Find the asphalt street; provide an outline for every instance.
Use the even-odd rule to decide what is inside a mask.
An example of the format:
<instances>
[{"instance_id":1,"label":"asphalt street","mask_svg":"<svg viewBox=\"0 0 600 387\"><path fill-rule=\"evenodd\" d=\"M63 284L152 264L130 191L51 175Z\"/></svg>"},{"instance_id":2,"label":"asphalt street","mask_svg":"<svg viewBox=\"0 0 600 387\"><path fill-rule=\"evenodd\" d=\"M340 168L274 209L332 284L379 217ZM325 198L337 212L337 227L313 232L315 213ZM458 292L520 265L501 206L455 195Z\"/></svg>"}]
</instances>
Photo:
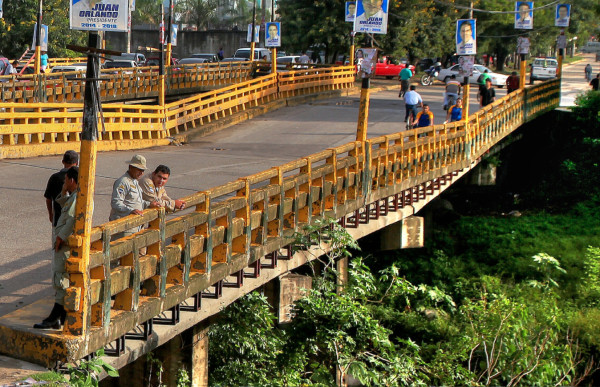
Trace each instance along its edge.
<instances>
[{"instance_id":1,"label":"asphalt street","mask_svg":"<svg viewBox=\"0 0 600 387\"><path fill-rule=\"evenodd\" d=\"M355 140L358 113L359 97L355 96L335 98L278 110L180 146L169 146L138 151L106 152L98 155L93 223L98 225L108 220L112 183L127 170L126 162L137 152L147 157L149 169L159 164L166 164L172 169L172 175L166 187L171 197L176 198L213 187L328 148ZM50 281L52 253L50 249L51 229L43 196L48 177L61 168L61 156L52 156L14 160L0 160L0 222L2 226L0 234L0 316L52 293ZM373 84L395 86L391 89L371 94L368 136L373 137L404 130L404 104L398 97L397 81L378 80ZM563 103L571 104L577 92L587 88L583 78L583 68L587 61L565 68ZM440 82L428 87L418 86L417 90L431 107L437 124L445 121L445 113L442 109L443 86ZM476 88L472 86L471 99L471 112L477 111ZM505 89L496 89L499 97L505 95Z\"/></svg>"}]
</instances>

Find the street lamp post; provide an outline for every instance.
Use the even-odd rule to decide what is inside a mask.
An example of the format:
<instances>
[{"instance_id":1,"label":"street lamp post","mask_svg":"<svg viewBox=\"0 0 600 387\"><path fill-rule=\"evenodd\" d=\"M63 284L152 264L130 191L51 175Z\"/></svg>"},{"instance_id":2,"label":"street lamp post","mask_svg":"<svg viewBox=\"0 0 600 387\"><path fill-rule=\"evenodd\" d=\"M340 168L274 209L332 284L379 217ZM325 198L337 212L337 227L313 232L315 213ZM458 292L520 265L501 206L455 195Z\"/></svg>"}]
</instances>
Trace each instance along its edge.
<instances>
[{"instance_id":1,"label":"street lamp post","mask_svg":"<svg viewBox=\"0 0 600 387\"><path fill-rule=\"evenodd\" d=\"M255 31L256 11L256 0L253 0L253 12L251 30L251 34L250 32L251 38L251 47L250 58L249 58L251 62L254 61L255 40Z\"/></svg>"},{"instance_id":2,"label":"street lamp post","mask_svg":"<svg viewBox=\"0 0 600 387\"><path fill-rule=\"evenodd\" d=\"M43 0L39 0L38 5L37 21L35 33L36 40L35 55L35 61L34 66L35 74L40 74L41 60L41 39L42 17L42 12Z\"/></svg>"}]
</instances>

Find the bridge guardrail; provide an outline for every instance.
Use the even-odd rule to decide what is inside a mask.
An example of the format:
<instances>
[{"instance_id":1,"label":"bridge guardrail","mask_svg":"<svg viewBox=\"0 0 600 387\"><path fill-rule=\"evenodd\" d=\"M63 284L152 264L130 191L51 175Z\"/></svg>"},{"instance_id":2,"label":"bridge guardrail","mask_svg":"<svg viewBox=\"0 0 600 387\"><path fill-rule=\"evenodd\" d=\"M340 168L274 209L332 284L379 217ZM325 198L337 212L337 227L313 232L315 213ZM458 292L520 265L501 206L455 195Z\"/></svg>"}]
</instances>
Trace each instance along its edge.
<instances>
[{"instance_id":1,"label":"bridge guardrail","mask_svg":"<svg viewBox=\"0 0 600 387\"><path fill-rule=\"evenodd\" d=\"M213 286L216 294L225 277L241 274L246 267L258 264L261 257L284 248L293 242L293 234L317 219L327 216L357 225L371 216L370 205L376 203L377 210L396 211L425 197L459 171L468 168L495 144L525 122L557 106L559 102L559 80L554 80L512 93L459 122L410 130L331 148L259 173L185 197L189 210L168 221L163 209L146 210L142 216L130 216L92 228L89 264L73 256L66 264L70 278L80 278L83 272L89 272L91 286L84 288L71 285L67 290L65 306L68 311L65 329L51 339L42 338L44 350L27 354L27 360L51 366L56 361L74 361L124 337L126 333ZM276 75L266 77L259 83L246 85L249 94L261 92L268 97ZM200 99L187 101L182 111L173 108L169 121L179 120L200 107ZM216 93L205 100L225 104L229 95L238 91L227 87L222 94ZM113 239L118 232L146 224L150 226L129 237ZM90 309L79 310L81 298L89 300ZM74 248L80 239L72 235L68 243ZM316 84L307 80L305 87L309 90ZM88 327L77 326L78 322L88 320ZM88 314L91 319L82 319L81 314ZM338 84L334 76L331 87ZM87 332L86 337L78 336L83 331Z\"/></svg>"}]
</instances>

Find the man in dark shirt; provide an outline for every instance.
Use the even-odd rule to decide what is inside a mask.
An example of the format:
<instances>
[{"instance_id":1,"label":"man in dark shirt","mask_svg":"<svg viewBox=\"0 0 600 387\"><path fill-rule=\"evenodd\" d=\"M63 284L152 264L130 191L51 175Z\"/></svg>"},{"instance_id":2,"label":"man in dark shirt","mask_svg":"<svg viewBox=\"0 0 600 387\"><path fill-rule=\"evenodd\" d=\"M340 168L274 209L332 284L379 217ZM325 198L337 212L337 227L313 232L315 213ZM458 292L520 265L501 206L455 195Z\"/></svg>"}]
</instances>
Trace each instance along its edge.
<instances>
[{"instance_id":1,"label":"man in dark shirt","mask_svg":"<svg viewBox=\"0 0 600 387\"><path fill-rule=\"evenodd\" d=\"M61 207L55 200L61 192L64 182L66 173L69 168L78 165L79 157L76 151L70 150L64 153L62 161L63 167L60 171L55 173L49 178L44 195L48 212L49 219L53 226L56 226L59 217L61 213Z\"/></svg>"},{"instance_id":2,"label":"man in dark shirt","mask_svg":"<svg viewBox=\"0 0 600 387\"><path fill-rule=\"evenodd\" d=\"M485 88L480 89L480 94L479 98L480 102L480 106L483 107L488 105L495 101L495 90L492 86L492 82L491 79L486 79L486 81Z\"/></svg>"},{"instance_id":3,"label":"man in dark shirt","mask_svg":"<svg viewBox=\"0 0 600 387\"><path fill-rule=\"evenodd\" d=\"M594 91L598 91L599 90L600 82L600 73L598 74L597 74L596 78L592 79L590 83L591 86Z\"/></svg>"}]
</instances>

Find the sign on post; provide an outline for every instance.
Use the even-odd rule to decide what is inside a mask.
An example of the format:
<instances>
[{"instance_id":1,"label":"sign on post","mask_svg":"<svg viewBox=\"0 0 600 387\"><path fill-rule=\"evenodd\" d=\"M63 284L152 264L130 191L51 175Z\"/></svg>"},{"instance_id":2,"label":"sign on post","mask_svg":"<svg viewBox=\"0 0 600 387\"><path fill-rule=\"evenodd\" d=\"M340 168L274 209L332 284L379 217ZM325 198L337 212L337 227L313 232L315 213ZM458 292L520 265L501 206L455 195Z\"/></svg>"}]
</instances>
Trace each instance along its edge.
<instances>
[{"instance_id":1,"label":"sign on post","mask_svg":"<svg viewBox=\"0 0 600 387\"><path fill-rule=\"evenodd\" d=\"M476 19L460 19L457 21L456 34L456 51L457 55L472 55L476 54Z\"/></svg>"},{"instance_id":2,"label":"sign on post","mask_svg":"<svg viewBox=\"0 0 600 387\"><path fill-rule=\"evenodd\" d=\"M43 24L41 26L40 33L41 37L40 41L40 50L43 51L48 51L48 26ZM37 44L36 35L37 23L34 24L34 29L32 47L31 49L34 51Z\"/></svg>"},{"instance_id":3,"label":"sign on post","mask_svg":"<svg viewBox=\"0 0 600 387\"><path fill-rule=\"evenodd\" d=\"M468 77L473 75L474 61L474 56L461 56L458 61L459 67L459 76L462 77Z\"/></svg>"},{"instance_id":4,"label":"sign on post","mask_svg":"<svg viewBox=\"0 0 600 387\"><path fill-rule=\"evenodd\" d=\"M353 31L367 33L387 34L388 6L389 0L357 0L356 5L356 14L355 14Z\"/></svg>"},{"instance_id":5,"label":"sign on post","mask_svg":"<svg viewBox=\"0 0 600 387\"><path fill-rule=\"evenodd\" d=\"M171 44L172 46L176 46L177 45L177 41L178 25L176 24L172 24L171 35Z\"/></svg>"},{"instance_id":6,"label":"sign on post","mask_svg":"<svg viewBox=\"0 0 600 387\"><path fill-rule=\"evenodd\" d=\"M256 43L260 42L259 41L260 26L259 24L255 24L255 28L254 41ZM251 32L252 28L252 24L248 24L247 37L247 42L250 43L252 42L252 34Z\"/></svg>"},{"instance_id":7,"label":"sign on post","mask_svg":"<svg viewBox=\"0 0 600 387\"><path fill-rule=\"evenodd\" d=\"M530 41L528 37L518 37L517 40L517 53L520 54L528 54L530 50Z\"/></svg>"},{"instance_id":8,"label":"sign on post","mask_svg":"<svg viewBox=\"0 0 600 387\"><path fill-rule=\"evenodd\" d=\"M515 20L514 29L533 29L533 6L534 2L518 1L515 4Z\"/></svg>"},{"instance_id":9,"label":"sign on post","mask_svg":"<svg viewBox=\"0 0 600 387\"><path fill-rule=\"evenodd\" d=\"M265 47L281 47L281 22L267 22L266 25L266 32Z\"/></svg>"},{"instance_id":10,"label":"sign on post","mask_svg":"<svg viewBox=\"0 0 600 387\"><path fill-rule=\"evenodd\" d=\"M362 78L371 78L375 65L377 61L377 48L359 48L356 53L356 58L357 62L358 70Z\"/></svg>"},{"instance_id":11,"label":"sign on post","mask_svg":"<svg viewBox=\"0 0 600 387\"><path fill-rule=\"evenodd\" d=\"M570 16L570 9L571 5L569 4L558 4L556 8L555 19L555 26L562 27L567 27L569 26Z\"/></svg>"},{"instance_id":12,"label":"sign on post","mask_svg":"<svg viewBox=\"0 0 600 387\"><path fill-rule=\"evenodd\" d=\"M356 10L356 2L354 1L346 1L345 4L345 21L348 22L354 22Z\"/></svg>"},{"instance_id":13,"label":"sign on post","mask_svg":"<svg viewBox=\"0 0 600 387\"><path fill-rule=\"evenodd\" d=\"M111 31L128 32L129 6L129 0L70 0L70 29L93 31Z\"/></svg>"}]
</instances>

